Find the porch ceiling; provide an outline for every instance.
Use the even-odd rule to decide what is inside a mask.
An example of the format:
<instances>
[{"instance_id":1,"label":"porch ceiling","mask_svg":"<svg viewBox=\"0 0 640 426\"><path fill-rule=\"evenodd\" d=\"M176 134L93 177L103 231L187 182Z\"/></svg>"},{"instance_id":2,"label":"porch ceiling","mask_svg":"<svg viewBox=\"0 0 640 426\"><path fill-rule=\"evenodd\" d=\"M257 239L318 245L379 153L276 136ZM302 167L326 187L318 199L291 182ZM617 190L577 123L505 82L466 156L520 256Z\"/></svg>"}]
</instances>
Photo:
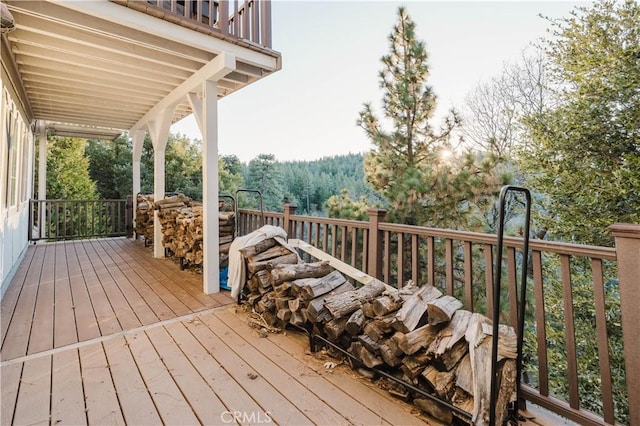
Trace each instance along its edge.
<instances>
[{"instance_id":1,"label":"porch ceiling","mask_svg":"<svg viewBox=\"0 0 640 426\"><path fill-rule=\"evenodd\" d=\"M117 134L119 130L129 130L135 125L140 126L140 120L166 97L229 46L236 60L236 69L218 82L218 97L225 96L266 75L279 68L279 53L246 43L241 46L134 10L106 0L88 2L8 0L7 4L15 20L15 30L3 35L3 50L8 50L10 54L3 53L3 63L15 89L26 95L26 111L30 118L55 123L69 131L70 125L78 126L78 135L91 133L87 126L101 128L98 134ZM173 118L174 123L192 112L185 95L179 99ZM197 85L191 91L200 91Z\"/></svg>"}]
</instances>

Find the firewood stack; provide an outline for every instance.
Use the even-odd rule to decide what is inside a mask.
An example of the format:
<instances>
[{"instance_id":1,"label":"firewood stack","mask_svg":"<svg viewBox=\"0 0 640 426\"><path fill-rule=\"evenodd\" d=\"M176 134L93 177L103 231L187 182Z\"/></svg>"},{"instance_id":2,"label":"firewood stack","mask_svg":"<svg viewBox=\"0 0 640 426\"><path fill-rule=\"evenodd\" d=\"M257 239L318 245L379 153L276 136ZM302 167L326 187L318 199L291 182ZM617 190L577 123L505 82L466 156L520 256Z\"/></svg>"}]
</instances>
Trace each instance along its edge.
<instances>
[{"instance_id":1,"label":"firewood stack","mask_svg":"<svg viewBox=\"0 0 640 426\"><path fill-rule=\"evenodd\" d=\"M202 204L180 194L153 203L153 196L144 196L144 204L140 206L141 195L138 198L139 202L135 217L141 221L136 223L136 230L140 225L140 232L150 241L153 237L153 209L158 210L158 216L161 224L163 236L163 245L172 255L183 260L183 266L200 266L203 262L203 223ZM219 235L220 268L227 267L229 247L235 236L235 213L227 211L219 213Z\"/></svg>"},{"instance_id":2,"label":"firewood stack","mask_svg":"<svg viewBox=\"0 0 640 426\"><path fill-rule=\"evenodd\" d=\"M288 250L276 244L274 240L266 240L259 244L242 250L249 276L245 287L246 301L261 318L251 320L254 326L283 327L288 323L310 329L351 353L366 366L381 369L473 415L472 424L489 424L490 375L492 323L487 317L461 309L461 302L430 285L419 287L411 284L399 291L377 280L357 289L326 262L298 263ZM508 403L515 399L516 337L513 328L501 325L499 344L499 387L496 422L500 425L506 419ZM416 393L412 393L403 386L387 379L383 384L393 395L414 403L422 411L444 423L471 422L468 418Z\"/></svg>"},{"instance_id":3,"label":"firewood stack","mask_svg":"<svg viewBox=\"0 0 640 426\"><path fill-rule=\"evenodd\" d=\"M137 235L142 235L147 240L151 241L153 238L153 222L154 194L137 194L136 213L136 226L135 231Z\"/></svg>"}]
</instances>

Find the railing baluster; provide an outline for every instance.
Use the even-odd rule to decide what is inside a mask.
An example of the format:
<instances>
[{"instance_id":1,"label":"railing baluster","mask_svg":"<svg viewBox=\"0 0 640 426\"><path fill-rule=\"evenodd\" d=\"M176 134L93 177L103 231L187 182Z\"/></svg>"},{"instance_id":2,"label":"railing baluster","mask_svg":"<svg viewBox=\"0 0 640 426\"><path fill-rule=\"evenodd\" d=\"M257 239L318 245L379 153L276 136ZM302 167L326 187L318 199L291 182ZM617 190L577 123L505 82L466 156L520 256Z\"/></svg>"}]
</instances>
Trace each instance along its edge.
<instances>
[{"instance_id":1,"label":"railing baluster","mask_svg":"<svg viewBox=\"0 0 640 426\"><path fill-rule=\"evenodd\" d=\"M329 241L328 239L329 235L329 231L328 233L329 228L327 224L322 224L323 242L322 246L322 250L326 252L329 252Z\"/></svg>"},{"instance_id":2,"label":"railing baluster","mask_svg":"<svg viewBox=\"0 0 640 426\"><path fill-rule=\"evenodd\" d=\"M469 241L464 241L464 289L463 293L464 297L464 305L467 310L473 312L473 266L472 243Z\"/></svg>"},{"instance_id":3,"label":"railing baluster","mask_svg":"<svg viewBox=\"0 0 640 426\"><path fill-rule=\"evenodd\" d=\"M510 323L514 328L517 327L518 321L518 297L517 274L516 251L515 247L507 247L507 265L508 287L509 310L510 318Z\"/></svg>"},{"instance_id":4,"label":"railing baluster","mask_svg":"<svg viewBox=\"0 0 640 426\"><path fill-rule=\"evenodd\" d=\"M404 249L404 233L398 233L397 262L397 270L396 287L401 288L404 284L404 257L403 253Z\"/></svg>"},{"instance_id":5,"label":"railing baluster","mask_svg":"<svg viewBox=\"0 0 640 426\"><path fill-rule=\"evenodd\" d=\"M337 246L337 240L338 226L335 224L332 225L331 247L331 255L336 258Z\"/></svg>"},{"instance_id":6,"label":"railing baluster","mask_svg":"<svg viewBox=\"0 0 640 426\"><path fill-rule=\"evenodd\" d=\"M390 251L390 247L391 233L388 231L384 231L383 236L384 234L383 267L383 281L389 284L390 280L390 263L391 265L390 257L391 259Z\"/></svg>"},{"instance_id":7,"label":"railing baluster","mask_svg":"<svg viewBox=\"0 0 640 426\"><path fill-rule=\"evenodd\" d=\"M340 260L345 261L346 255L346 250L348 233L348 229L345 227L341 227L341 253Z\"/></svg>"},{"instance_id":8,"label":"railing baluster","mask_svg":"<svg viewBox=\"0 0 640 426\"><path fill-rule=\"evenodd\" d=\"M366 273L371 275L375 275L377 271L369 271L368 268L369 244L369 229L362 229L362 256L361 260L362 264L361 269Z\"/></svg>"},{"instance_id":9,"label":"railing baluster","mask_svg":"<svg viewBox=\"0 0 640 426\"><path fill-rule=\"evenodd\" d=\"M429 284L436 286L435 277L435 237L431 236L427 236L427 248L428 276L428 280Z\"/></svg>"},{"instance_id":10,"label":"railing baluster","mask_svg":"<svg viewBox=\"0 0 640 426\"><path fill-rule=\"evenodd\" d=\"M493 265L494 263L493 246L490 244L484 244L485 264L485 278L486 300L486 308L487 310L485 314L488 317L493 320L493 281L494 269Z\"/></svg>"},{"instance_id":11,"label":"railing baluster","mask_svg":"<svg viewBox=\"0 0 640 426\"><path fill-rule=\"evenodd\" d=\"M351 266L356 267L357 267L357 228L353 228L352 230L351 228Z\"/></svg>"},{"instance_id":12,"label":"railing baluster","mask_svg":"<svg viewBox=\"0 0 640 426\"><path fill-rule=\"evenodd\" d=\"M539 251L532 251L533 269L534 290L535 306L536 328L538 368L538 372L539 390L542 396L548 396L549 392L548 379L549 379L547 353L546 332L546 326L543 277L542 262L542 253Z\"/></svg>"},{"instance_id":13,"label":"railing baluster","mask_svg":"<svg viewBox=\"0 0 640 426\"><path fill-rule=\"evenodd\" d=\"M453 247L453 240L448 237L445 241L445 268L446 290L446 294L454 296L454 270Z\"/></svg>"},{"instance_id":14,"label":"railing baluster","mask_svg":"<svg viewBox=\"0 0 640 426\"><path fill-rule=\"evenodd\" d=\"M578 377L577 366L577 358L574 320L572 282L571 273L570 256L562 254L560 256L562 287L563 285L563 299L565 326L565 336L567 352L567 361L569 393L569 404L572 409L579 409Z\"/></svg>"},{"instance_id":15,"label":"railing baluster","mask_svg":"<svg viewBox=\"0 0 640 426\"><path fill-rule=\"evenodd\" d=\"M605 297L605 292L603 280L603 269L602 260L598 259L591 259L592 278L594 284L593 288L595 303L596 331L598 343L598 357L599 361L604 419L607 422L613 424L615 420L614 413L614 407L612 395L612 383L608 342Z\"/></svg>"},{"instance_id":16,"label":"railing baluster","mask_svg":"<svg viewBox=\"0 0 640 426\"><path fill-rule=\"evenodd\" d=\"M412 279L417 285L419 282L419 255L418 238L418 234L411 234L411 259Z\"/></svg>"}]
</instances>

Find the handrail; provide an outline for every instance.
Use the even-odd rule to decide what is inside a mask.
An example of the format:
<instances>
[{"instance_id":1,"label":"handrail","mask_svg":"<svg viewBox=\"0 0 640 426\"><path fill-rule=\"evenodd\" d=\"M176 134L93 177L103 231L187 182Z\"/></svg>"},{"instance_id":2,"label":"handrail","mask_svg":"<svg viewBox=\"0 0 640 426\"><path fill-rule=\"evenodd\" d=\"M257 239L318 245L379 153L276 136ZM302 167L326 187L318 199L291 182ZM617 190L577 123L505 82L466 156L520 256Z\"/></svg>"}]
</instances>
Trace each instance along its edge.
<instances>
[{"instance_id":1,"label":"handrail","mask_svg":"<svg viewBox=\"0 0 640 426\"><path fill-rule=\"evenodd\" d=\"M128 195L127 199L115 199L85 200L79 199L69 200L63 199L29 200L29 241L47 240L51 241L80 239L98 237L132 236L132 230L133 208L132 197Z\"/></svg>"}]
</instances>

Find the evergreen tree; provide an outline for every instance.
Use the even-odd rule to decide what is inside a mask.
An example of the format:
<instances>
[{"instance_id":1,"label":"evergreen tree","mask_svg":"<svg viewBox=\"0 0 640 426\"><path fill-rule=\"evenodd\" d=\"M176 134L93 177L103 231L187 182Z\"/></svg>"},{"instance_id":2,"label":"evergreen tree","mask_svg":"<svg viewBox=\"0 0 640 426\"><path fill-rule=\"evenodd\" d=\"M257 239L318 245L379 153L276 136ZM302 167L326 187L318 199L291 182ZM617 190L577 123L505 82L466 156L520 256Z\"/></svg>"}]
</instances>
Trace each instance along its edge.
<instances>
[{"instance_id":1,"label":"evergreen tree","mask_svg":"<svg viewBox=\"0 0 640 426\"><path fill-rule=\"evenodd\" d=\"M89 173L91 177L95 182L100 198L107 199L123 199L132 192L132 146L126 136L122 136L113 141L97 140L87 140L85 155L89 160Z\"/></svg>"},{"instance_id":2,"label":"evergreen tree","mask_svg":"<svg viewBox=\"0 0 640 426\"><path fill-rule=\"evenodd\" d=\"M284 193L282 187L282 176L278 162L273 154L261 154L249 162L248 169L248 175L246 182L248 188L258 190L262 192L264 205L264 210L275 211L281 211L284 198Z\"/></svg>"},{"instance_id":3,"label":"evergreen tree","mask_svg":"<svg viewBox=\"0 0 640 426\"><path fill-rule=\"evenodd\" d=\"M614 244L607 227L616 222L640 222L640 81L640 7L636 1L628 0L624 2L600 1L590 8L580 7L568 18L552 21L555 39L545 41L546 53L551 64L551 78L558 87L559 104L531 117L529 123L533 139L532 149L522 154L522 168L529 172L529 184L549 196L540 219L554 237L590 244L605 245Z\"/></svg>"},{"instance_id":4,"label":"evergreen tree","mask_svg":"<svg viewBox=\"0 0 640 426\"><path fill-rule=\"evenodd\" d=\"M89 175L89 160L84 156L86 141L80 138L60 137L49 137L47 164L47 199L97 199L96 184Z\"/></svg>"},{"instance_id":5,"label":"evergreen tree","mask_svg":"<svg viewBox=\"0 0 640 426\"><path fill-rule=\"evenodd\" d=\"M469 227L471 219L481 203L488 198L493 198L503 181L493 175L495 160L494 156L479 156L469 152L459 156L452 154L451 133L461 124L454 110L437 132L430 123L436 104L436 97L427 81L429 75L428 56L425 44L416 38L415 25L404 8L399 8L398 21L389 37L390 53L382 57L383 69L379 72L380 86L383 90L382 108L384 117L380 119L374 112L370 104L366 104L357 122L366 132L374 146L365 159L365 178L390 204L389 216L392 220L405 223L443 227ZM390 121L392 129L388 131L381 125Z\"/></svg>"}]
</instances>

